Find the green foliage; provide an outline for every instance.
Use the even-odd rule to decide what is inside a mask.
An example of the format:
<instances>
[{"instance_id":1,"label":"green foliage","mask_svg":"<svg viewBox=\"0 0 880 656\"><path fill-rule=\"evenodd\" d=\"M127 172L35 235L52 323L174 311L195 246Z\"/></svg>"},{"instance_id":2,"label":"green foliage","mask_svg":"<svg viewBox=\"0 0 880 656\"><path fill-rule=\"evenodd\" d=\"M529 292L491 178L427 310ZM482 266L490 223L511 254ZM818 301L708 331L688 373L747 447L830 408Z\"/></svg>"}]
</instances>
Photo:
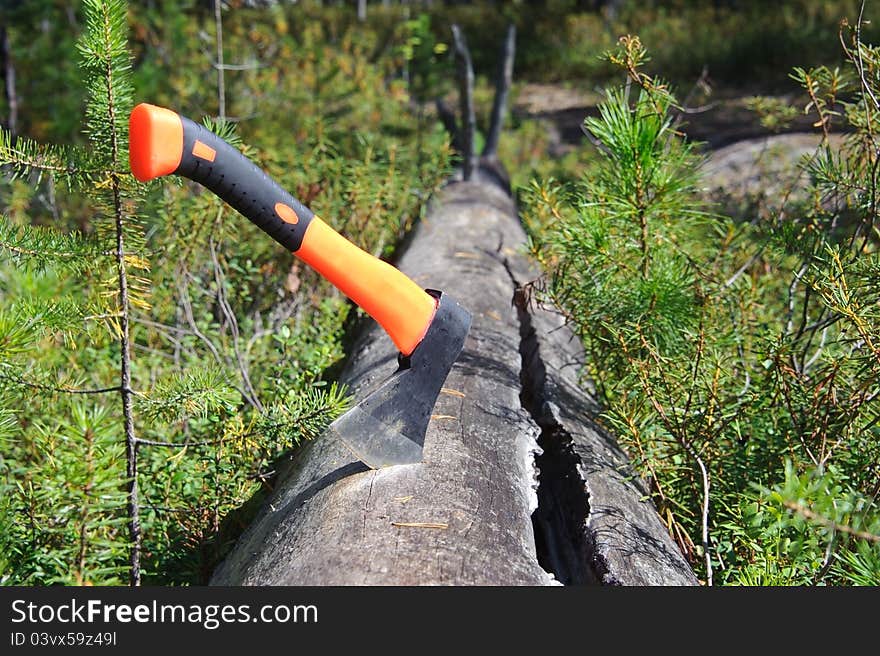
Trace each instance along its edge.
<instances>
[{"instance_id":1,"label":"green foliage","mask_svg":"<svg viewBox=\"0 0 880 656\"><path fill-rule=\"evenodd\" d=\"M580 333L590 356L589 371L606 407L602 418L622 439L676 541L707 582L772 585L811 584L875 584L880 561L877 495L880 476L878 317L875 152L878 112L875 86L864 86L838 110L843 75L826 69L794 72L805 88L807 110L818 116L816 126L826 134L839 115L868 117L838 156L824 143L803 166L813 176L803 202L785 197L767 219L748 222L709 214L698 199L697 159L675 130L671 111L676 102L665 84L640 70L646 56L639 40L627 36L609 57L625 69L638 97L625 90L609 92L598 117L584 123L600 152L600 164L579 183L567 188L552 180L534 181L528 190L526 215L533 253L550 274L543 291L557 302ZM849 53L861 52L866 68L877 64L855 42ZM851 53L852 66L862 66Z\"/></svg>"},{"instance_id":2,"label":"green foliage","mask_svg":"<svg viewBox=\"0 0 880 656\"><path fill-rule=\"evenodd\" d=\"M467 34L503 34L506 22L515 22L518 32L517 79L540 82L580 80L592 85L610 82L620 71L602 55L623 34L638 34L652 55L649 73L661 72L681 85L691 85L705 70L714 82L728 87L756 83L778 92L790 68L804 63L801 55L808 51L816 60L808 63L834 66L842 61L837 33L839 21L854 10L850 0L793 0L772 3L765 0L740 0L732 3L709 0L683 0L656 2L634 0L600 3L585 3L574 0L553 0L537 3L505 3L500 11L496 3L472 2L439 5L436 10L427 9L436 39L448 38L450 23L458 23ZM490 39L479 39L470 45L477 70L493 70L498 46ZM389 21L388 12L367 17L376 25ZM870 40L876 37L876 26L868 23L862 28ZM548 66L548 53L552 53L552 66Z\"/></svg>"},{"instance_id":3,"label":"green foliage","mask_svg":"<svg viewBox=\"0 0 880 656\"><path fill-rule=\"evenodd\" d=\"M100 253L99 243L88 236L77 232L62 233L57 230L39 226L17 225L5 217L0 217L0 248L4 250L4 255L18 267L25 267L39 271L51 266L57 270L62 270L72 274L82 273Z\"/></svg>"},{"instance_id":4,"label":"green foliage","mask_svg":"<svg viewBox=\"0 0 880 656\"><path fill-rule=\"evenodd\" d=\"M82 3L76 0L29 0L25 2L0 2L0 25L6 26L15 72L16 94L19 105L19 117L18 132L39 141L65 144L82 143L79 133L84 92L75 65L75 41L81 29ZM8 100L5 94L0 94L0 116L7 117ZM40 57L34 59L30 53L41 53Z\"/></svg>"},{"instance_id":5,"label":"green foliage","mask_svg":"<svg viewBox=\"0 0 880 656\"><path fill-rule=\"evenodd\" d=\"M68 83L55 89L58 107L85 105L85 122L71 125L72 109L61 121L30 96L22 109L22 138L0 132L0 212L0 581L7 583L119 584L130 580L132 539L127 498L126 444L135 446L144 583L203 584L242 528L239 510L269 487L280 454L319 434L349 403L344 389L333 382L358 310L318 276L216 198L178 180L138 185L127 171L127 119L134 99L167 105L197 119L244 151L342 233L369 251L386 258L421 213L423 203L448 170L447 137L429 121L411 116L397 46L380 53L376 36L345 24L310 19L297 7L224 13L225 62L240 66L226 73L227 122L207 115L217 107L216 71L204 52L213 50L214 21L193 3L130 4L115 0L90 0L70 16L82 21L77 63L64 20L47 24L66 49L64 58L53 48L15 51L18 70L36 71L49 62ZM121 398L121 346L126 324L130 350L131 392L130 432ZM14 22L15 43L31 33L24 23ZM119 284L124 269L127 296Z\"/></svg>"},{"instance_id":6,"label":"green foliage","mask_svg":"<svg viewBox=\"0 0 880 656\"><path fill-rule=\"evenodd\" d=\"M800 113L797 108L793 107L782 99L770 97L754 96L747 99L745 106L759 116L761 125L770 130L776 132L788 127L791 123Z\"/></svg>"},{"instance_id":7,"label":"green foliage","mask_svg":"<svg viewBox=\"0 0 880 656\"><path fill-rule=\"evenodd\" d=\"M158 383L142 401L143 411L146 419L157 422L184 421L190 417L204 419L210 415L222 413L227 414L233 413L240 402L240 396L233 387L228 384L222 371L218 369L189 369L182 372L176 372Z\"/></svg>"},{"instance_id":8,"label":"green foliage","mask_svg":"<svg viewBox=\"0 0 880 656\"><path fill-rule=\"evenodd\" d=\"M288 447L298 445L303 441L316 438L327 426L327 417L341 414L351 406L349 400L344 393L344 389L333 382L324 389L324 385L319 383L298 392L290 391L284 403L278 403L268 408L259 418L254 429L268 440Z\"/></svg>"},{"instance_id":9,"label":"green foliage","mask_svg":"<svg viewBox=\"0 0 880 656\"><path fill-rule=\"evenodd\" d=\"M403 26L405 36L399 51L405 63L404 79L407 81L410 92L418 102L428 102L443 95L453 79L449 59L442 56L449 50L447 44L437 39L431 31L431 16L423 12L417 18L406 21Z\"/></svg>"},{"instance_id":10,"label":"green foliage","mask_svg":"<svg viewBox=\"0 0 880 656\"><path fill-rule=\"evenodd\" d=\"M123 444L118 440L110 413L89 403L74 401L64 404L65 413L38 423L29 432L25 444L17 445L28 453L7 464L7 474L15 481L6 485L5 516L7 523L0 550L6 555L8 582L20 584L62 583L79 585L89 582L117 583L125 579L126 561L125 539L123 530L125 493L119 482L125 478Z\"/></svg>"},{"instance_id":11,"label":"green foliage","mask_svg":"<svg viewBox=\"0 0 880 656\"><path fill-rule=\"evenodd\" d=\"M23 137L15 137L7 131L0 131L0 160L8 167L10 181L20 176L28 176L30 184L39 185L46 174L63 180L69 188L89 183L93 175L98 173L97 165L84 149L55 145L44 145Z\"/></svg>"}]
</instances>

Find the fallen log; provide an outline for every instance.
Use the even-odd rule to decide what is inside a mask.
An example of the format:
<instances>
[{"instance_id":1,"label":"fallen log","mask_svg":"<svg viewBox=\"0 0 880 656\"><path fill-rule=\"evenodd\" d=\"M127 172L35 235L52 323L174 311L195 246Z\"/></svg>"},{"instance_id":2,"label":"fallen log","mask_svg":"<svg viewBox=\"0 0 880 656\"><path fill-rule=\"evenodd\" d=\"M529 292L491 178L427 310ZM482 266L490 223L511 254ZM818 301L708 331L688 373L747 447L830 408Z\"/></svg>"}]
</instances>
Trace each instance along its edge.
<instances>
[{"instance_id":1,"label":"fallen log","mask_svg":"<svg viewBox=\"0 0 880 656\"><path fill-rule=\"evenodd\" d=\"M611 436L593 421L598 406L579 384L583 352L578 342L553 309L530 307L521 286L537 276L523 255L525 236L503 171L491 151L439 192L405 246L397 266L422 286L448 291L473 314L473 323L462 353L445 382L428 427L422 463L369 470L327 433L299 449L281 468L274 492L210 581L219 585L533 585L564 584L685 585L697 582ZM358 339L342 377L359 401L395 370L397 351L382 329L370 323Z\"/></svg>"},{"instance_id":2,"label":"fallen log","mask_svg":"<svg viewBox=\"0 0 880 656\"><path fill-rule=\"evenodd\" d=\"M419 227L397 266L423 286L449 290L472 312L474 321L463 352L446 381L425 437L424 463L366 471L338 442L320 437L295 454L263 512L215 574L212 582L222 584L546 584L552 579L537 563L530 516L537 506L534 459L539 431L520 402L519 324L504 259L521 240L510 197L498 188L465 181L445 188ZM343 378L359 400L395 368L397 352L380 327L370 326L359 340Z\"/></svg>"},{"instance_id":3,"label":"fallen log","mask_svg":"<svg viewBox=\"0 0 880 656\"><path fill-rule=\"evenodd\" d=\"M439 193L397 265L421 285L450 290L472 312L475 319L462 354L447 379L428 428L423 463L368 471L339 443L321 436L293 455L259 516L215 573L212 584L237 585L465 584L540 585L554 582L650 585L696 583L694 576L665 529L615 441L590 418L598 408L578 383L584 351L558 315L550 309L529 308L517 290L535 275L521 254L526 238L509 195L494 180L454 181ZM384 332L375 324L363 331L342 377L360 400L395 368L396 350Z\"/></svg>"}]
</instances>

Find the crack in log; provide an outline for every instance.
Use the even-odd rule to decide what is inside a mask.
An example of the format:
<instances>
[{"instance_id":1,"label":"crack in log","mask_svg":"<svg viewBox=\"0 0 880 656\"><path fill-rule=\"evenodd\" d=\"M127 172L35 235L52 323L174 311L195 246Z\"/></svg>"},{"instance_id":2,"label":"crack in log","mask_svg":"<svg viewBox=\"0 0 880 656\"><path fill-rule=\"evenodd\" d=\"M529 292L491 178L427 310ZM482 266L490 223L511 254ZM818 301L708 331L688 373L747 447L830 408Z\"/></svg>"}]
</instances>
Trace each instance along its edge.
<instances>
[{"instance_id":1,"label":"crack in log","mask_svg":"<svg viewBox=\"0 0 880 656\"><path fill-rule=\"evenodd\" d=\"M535 464L539 472L537 490L538 506L532 515L536 554L540 566L564 585L597 585L602 581L601 572L595 571L592 545L587 534L587 526L590 514L590 500L586 482L580 471L581 459L574 451L572 437L557 420L552 411L546 407L543 391L546 373L525 295L519 282L505 259L504 263L514 287L513 303L516 307L520 328L520 353L522 360L520 402L541 430L537 441L541 451L535 454Z\"/></svg>"}]
</instances>

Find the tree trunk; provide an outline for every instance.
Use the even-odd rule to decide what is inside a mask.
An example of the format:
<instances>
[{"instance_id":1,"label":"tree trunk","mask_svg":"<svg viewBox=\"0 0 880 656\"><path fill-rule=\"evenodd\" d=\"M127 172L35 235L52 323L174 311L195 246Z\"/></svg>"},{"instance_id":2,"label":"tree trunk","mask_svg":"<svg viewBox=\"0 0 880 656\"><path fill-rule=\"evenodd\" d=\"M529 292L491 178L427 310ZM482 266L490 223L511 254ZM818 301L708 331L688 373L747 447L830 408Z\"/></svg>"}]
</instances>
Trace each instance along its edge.
<instances>
[{"instance_id":1,"label":"tree trunk","mask_svg":"<svg viewBox=\"0 0 880 656\"><path fill-rule=\"evenodd\" d=\"M12 57L10 40L8 32L5 26L0 26L0 58L2 58L4 85L4 90L7 102L8 112L6 124L7 130L14 135L17 133L18 109L18 101L15 77L16 73Z\"/></svg>"}]
</instances>

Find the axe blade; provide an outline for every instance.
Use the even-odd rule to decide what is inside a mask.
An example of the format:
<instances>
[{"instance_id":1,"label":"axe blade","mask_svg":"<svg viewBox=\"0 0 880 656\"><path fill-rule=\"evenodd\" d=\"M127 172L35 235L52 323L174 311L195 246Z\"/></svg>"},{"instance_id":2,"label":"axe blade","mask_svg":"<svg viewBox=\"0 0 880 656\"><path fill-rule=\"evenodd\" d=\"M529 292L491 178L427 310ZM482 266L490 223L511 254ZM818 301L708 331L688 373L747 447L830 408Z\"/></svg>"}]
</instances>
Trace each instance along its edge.
<instances>
[{"instance_id":1,"label":"axe blade","mask_svg":"<svg viewBox=\"0 0 880 656\"><path fill-rule=\"evenodd\" d=\"M353 408L335 420L328 428L331 438L338 438L360 460L372 469L421 462L426 431L435 402L451 368L461 352L471 324L471 315L450 296L427 290L440 297L435 315L423 339L408 358L401 358L401 367L384 383Z\"/></svg>"}]
</instances>

